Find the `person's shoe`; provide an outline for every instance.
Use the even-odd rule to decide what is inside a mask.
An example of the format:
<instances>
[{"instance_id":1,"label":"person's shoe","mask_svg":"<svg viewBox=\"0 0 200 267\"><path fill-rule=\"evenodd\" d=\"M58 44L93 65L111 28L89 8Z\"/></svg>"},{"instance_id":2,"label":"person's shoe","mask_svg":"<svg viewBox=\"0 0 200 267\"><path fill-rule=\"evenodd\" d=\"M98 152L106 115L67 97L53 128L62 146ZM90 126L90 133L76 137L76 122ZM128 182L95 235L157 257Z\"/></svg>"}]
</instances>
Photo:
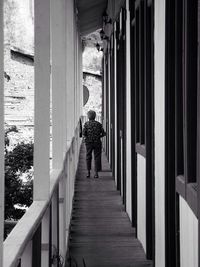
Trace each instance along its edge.
<instances>
[{"instance_id":1,"label":"person's shoe","mask_svg":"<svg viewBox=\"0 0 200 267\"><path fill-rule=\"evenodd\" d=\"M86 177L89 178L90 178L90 173L89 171Z\"/></svg>"},{"instance_id":2,"label":"person's shoe","mask_svg":"<svg viewBox=\"0 0 200 267\"><path fill-rule=\"evenodd\" d=\"M94 178L99 178L98 174L97 172L94 176Z\"/></svg>"}]
</instances>

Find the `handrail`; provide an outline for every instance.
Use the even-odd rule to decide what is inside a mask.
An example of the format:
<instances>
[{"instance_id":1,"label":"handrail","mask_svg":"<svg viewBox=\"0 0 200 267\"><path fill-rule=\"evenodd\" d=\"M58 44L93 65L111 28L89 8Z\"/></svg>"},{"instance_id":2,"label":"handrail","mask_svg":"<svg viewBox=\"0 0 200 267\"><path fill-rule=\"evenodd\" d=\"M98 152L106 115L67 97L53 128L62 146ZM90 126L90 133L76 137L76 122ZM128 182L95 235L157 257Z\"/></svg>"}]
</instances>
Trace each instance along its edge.
<instances>
[{"instance_id":1,"label":"handrail","mask_svg":"<svg viewBox=\"0 0 200 267\"><path fill-rule=\"evenodd\" d=\"M4 244L4 257L3 266L8 266L10 267L15 266L23 252L24 251L27 244L32 238L40 223L48 206L49 202L49 200L44 200L46 201L34 201L30 207L19 222L17 224L5 241Z\"/></svg>"},{"instance_id":2,"label":"handrail","mask_svg":"<svg viewBox=\"0 0 200 267\"><path fill-rule=\"evenodd\" d=\"M74 154L74 144L76 140L79 140L78 136L79 132L79 126L77 126L75 132L77 136L73 137L67 150L62 169L55 169L51 170L50 177L50 189L49 198L46 200L34 201L27 211L14 228L4 242L4 254L3 267L12 267L17 266L28 244L33 238L34 235L38 229L44 217L47 210L51 204L53 197L57 190L61 180L66 177L66 163L69 159L70 161L71 153ZM57 200L59 202L59 196ZM79 146L76 147L79 149Z\"/></svg>"}]
</instances>

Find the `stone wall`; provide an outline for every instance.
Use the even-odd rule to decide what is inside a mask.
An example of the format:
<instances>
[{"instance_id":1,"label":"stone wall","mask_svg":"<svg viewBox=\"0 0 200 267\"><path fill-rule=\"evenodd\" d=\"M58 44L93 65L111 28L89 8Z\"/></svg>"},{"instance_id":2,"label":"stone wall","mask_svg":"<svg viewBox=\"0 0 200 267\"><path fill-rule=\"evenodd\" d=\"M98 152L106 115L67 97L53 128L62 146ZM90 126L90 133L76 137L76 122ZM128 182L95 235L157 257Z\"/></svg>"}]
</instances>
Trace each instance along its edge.
<instances>
[{"instance_id":1,"label":"stone wall","mask_svg":"<svg viewBox=\"0 0 200 267\"><path fill-rule=\"evenodd\" d=\"M19 134L14 134L12 138L12 142L16 142L29 139L33 140L33 119L34 91L34 69L32 64L24 59L16 58L13 55L11 58L11 50L19 51L18 50L26 54L33 56L34 46L34 32L32 2L28 0L6 0L5 3L4 15L5 47L4 53L5 59L4 63L5 65L5 120L6 127L16 125L19 130Z\"/></svg>"}]
</instances>

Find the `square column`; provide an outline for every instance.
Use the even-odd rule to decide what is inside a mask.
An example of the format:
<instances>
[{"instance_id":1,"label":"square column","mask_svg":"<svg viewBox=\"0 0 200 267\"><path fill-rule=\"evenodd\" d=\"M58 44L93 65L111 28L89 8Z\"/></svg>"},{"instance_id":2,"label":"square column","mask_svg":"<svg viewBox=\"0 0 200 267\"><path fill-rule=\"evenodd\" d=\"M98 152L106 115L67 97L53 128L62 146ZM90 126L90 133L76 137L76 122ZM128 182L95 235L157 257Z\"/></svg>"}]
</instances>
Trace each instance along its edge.
<instances>
[{"instance_id":1,"label":"square column","mask_svg":"<svg viewBox=\"0 0 200 267\"><path fill-rule=\"evenodd\" d=\"M3 16L3 1L1 0L0 3L0 266L3 266L3 248L4 228L4 32L3 27L4 23Z\"/></svg>"},{"instance_id":2,"label":"square column","mask_svg":"<svg viewBox=\"0 0 200 267\"><path fill-rule=\"evenodd\" d=\"M74 2L70 0L66 2L66 69L67 67L66 75L67 97L67 141L69 146L71 140L74 135L75 115L75 72L75 51L74 53L75 47L75 28L76 26L74 16Z\"/></svg>"},{"instance_id":3,"label":"square column","mask_svg":"<svg viewBox=\"0 0 200 267\"><path fill-rule=\"evenodd\" d=\"M34 108L35 113L34 154L34 200L43 200L49 198L50 184L50 159L49 161L50 153L50 0L35 0L35 110Z\"/></svg>"},{"instance_id":4,"label":"square column","mask_svg":"<svg viewBox=\"0 0 200 267\"><path fill-rule=\"evenodd\" d=\"M52 45L51 49L52 61L52 143L52 151L53 169L61 169L63 164L64 155L66 151L66 139L67 141L66 130L67 126L66 111L67 106L66 101L66 25L66 0L51 0L51 41Z\"/></svg>"}]
</instances>

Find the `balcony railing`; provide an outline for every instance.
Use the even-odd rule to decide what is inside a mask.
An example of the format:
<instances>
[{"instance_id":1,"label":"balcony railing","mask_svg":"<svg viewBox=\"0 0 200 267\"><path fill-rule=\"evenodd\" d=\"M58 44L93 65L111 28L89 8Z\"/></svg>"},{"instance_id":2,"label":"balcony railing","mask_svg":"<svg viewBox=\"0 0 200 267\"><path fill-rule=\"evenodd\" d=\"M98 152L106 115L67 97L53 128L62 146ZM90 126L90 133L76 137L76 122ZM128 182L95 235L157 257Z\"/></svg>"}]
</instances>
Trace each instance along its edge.
<instances>
[{"instance_id":1,"label":"balcony railing","mask_svg":"<svg viewBox=\"0 0 200 267\"><path fill-rule=\"evenodd\" d=\"M53 169L50 174L50 187L49 198L46 200L34 201L26 213L17 224L4 242L4 259L3 267L27 267L32 266L36 267L45 266L50 266L54 263L57 266L64 266L64 259L66 251L68 236L68 230L70 221L74 189L74 181L76 173L80 147L79 126L76 127L75 134L67 151L64 161L62 170L57 169Z\"/></svg>"}]
</instances>

